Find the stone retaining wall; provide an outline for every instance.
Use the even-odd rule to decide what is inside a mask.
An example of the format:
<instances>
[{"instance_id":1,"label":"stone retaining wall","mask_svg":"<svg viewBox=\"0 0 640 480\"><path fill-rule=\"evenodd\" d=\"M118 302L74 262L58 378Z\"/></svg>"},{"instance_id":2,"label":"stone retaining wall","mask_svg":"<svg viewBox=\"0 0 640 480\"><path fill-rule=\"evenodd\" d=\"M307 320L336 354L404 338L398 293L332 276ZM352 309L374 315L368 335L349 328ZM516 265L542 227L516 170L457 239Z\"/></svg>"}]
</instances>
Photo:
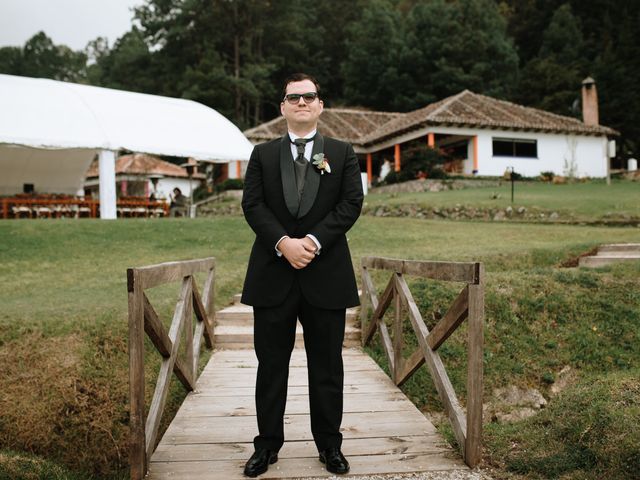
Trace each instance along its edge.
<instances>
[{"instance_id":1,"label":"stone retaining wall","mask_svg":"<svg viewBox=\"0 0 640 480\"><path fill-rule=\"evenodd\" d=\"M371 188L370 193L393 193L436 192L446 190L458 190L468 188L499 187L503 182L500 180L442 179L422 179L387 185Z\"/></svg>"}]
</instances>

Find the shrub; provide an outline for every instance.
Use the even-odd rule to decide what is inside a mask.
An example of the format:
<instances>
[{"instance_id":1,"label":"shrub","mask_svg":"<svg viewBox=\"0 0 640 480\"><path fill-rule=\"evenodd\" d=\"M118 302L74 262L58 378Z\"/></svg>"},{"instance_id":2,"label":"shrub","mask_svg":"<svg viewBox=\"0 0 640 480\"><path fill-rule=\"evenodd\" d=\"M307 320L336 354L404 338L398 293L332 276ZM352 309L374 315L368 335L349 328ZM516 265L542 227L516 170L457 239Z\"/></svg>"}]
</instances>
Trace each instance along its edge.
<instances>
[{"instance_id":1,"label":"shrub","mask_svg":"<svg viewBox=\"0 0 640 480\"><path fill-rule=\"evenodd\" d=\"M404 160L400 172L391 171L385 179L385 183L390 184L414 180L418 178L447 178L447 173L441 168L448 158L435 149L426 147L421 147L407 153Z\"/></svg>"},{"instance_id":2,"label":"shrub","mask_svg":"<svg viewBox=\"0 0 640 480\"><path fill-rule=\"evenodd\" d=\"M551 182L553 179L555 175L553 171L542 171L539 176L541 181L547 182Z\"/></svg>"},{"instance_id":3,"label":"shrub","mask_svg":"<svg viewBox=\"0 0 640 480\"><path fill-rule=\"evenodd\" d=\"M226 180L216 185L216 192L220 193L227 190L243 190L243 179L226 179Z\"/></svg>"}]
</instances>

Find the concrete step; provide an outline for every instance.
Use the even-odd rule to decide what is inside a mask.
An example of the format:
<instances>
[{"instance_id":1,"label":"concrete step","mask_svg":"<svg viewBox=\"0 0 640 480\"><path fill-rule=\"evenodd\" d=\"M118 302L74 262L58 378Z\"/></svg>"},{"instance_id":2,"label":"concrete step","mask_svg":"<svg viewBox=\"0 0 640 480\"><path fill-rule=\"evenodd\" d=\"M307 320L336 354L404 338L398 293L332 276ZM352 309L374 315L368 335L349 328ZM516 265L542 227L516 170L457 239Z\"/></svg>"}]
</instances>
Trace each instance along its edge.
<instances>
[{"instance_id":1,"label":"concrete step","mask_svg":"<svg viewBox=\"0 0 640 480\"><path fill-rule=\"evenodd\" d=\"M619 250L617 251L605 251L607 252L598 251L596 256L599 257L633 257L640 256L640 251L637 252L633 251Z\"/></svg>"},{"instance_id":2,"label":"concrete step","mask_svg":"<svg viewBox=\"0 0 640 480\"><path fill-rule=\"evenodd\" d=\"M603 253L609 254L616 252L627 252L631 254L635 253L640 254L640 243L628 243L622 244L606 244L598 247L598 254Z\"/></svg>"},{"instance_id":3,"label":"concrete step","mask_svg":"<svg viewBox=\"0 0 640 480\"><path fill-rule=\"evenodd\" d=\"M634 261L640 261L640 255L609 256L607 255L599 255L593 256L581 257L579 261L579 267L588 267L593 268L600 267L616 263Z\"/></svg>"}]
</instances>

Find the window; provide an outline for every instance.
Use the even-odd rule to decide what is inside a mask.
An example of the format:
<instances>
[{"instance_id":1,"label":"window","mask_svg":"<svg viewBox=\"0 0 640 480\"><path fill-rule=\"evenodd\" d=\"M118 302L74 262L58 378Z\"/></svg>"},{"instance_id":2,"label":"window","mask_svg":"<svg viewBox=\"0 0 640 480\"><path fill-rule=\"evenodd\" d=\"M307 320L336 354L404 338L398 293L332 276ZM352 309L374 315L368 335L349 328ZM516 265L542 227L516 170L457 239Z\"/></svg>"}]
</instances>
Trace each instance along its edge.
<instances>
[{"instance_id":1,"label":"window","mask_svg":"<svg viewBox=\"0 0 640 480\"><path fill-rule=\"evenodd\" d=\"M537 140L521 139L493 138L493 156L502 156L528 158L537 158Z\"/></svg>"}]
</instances>

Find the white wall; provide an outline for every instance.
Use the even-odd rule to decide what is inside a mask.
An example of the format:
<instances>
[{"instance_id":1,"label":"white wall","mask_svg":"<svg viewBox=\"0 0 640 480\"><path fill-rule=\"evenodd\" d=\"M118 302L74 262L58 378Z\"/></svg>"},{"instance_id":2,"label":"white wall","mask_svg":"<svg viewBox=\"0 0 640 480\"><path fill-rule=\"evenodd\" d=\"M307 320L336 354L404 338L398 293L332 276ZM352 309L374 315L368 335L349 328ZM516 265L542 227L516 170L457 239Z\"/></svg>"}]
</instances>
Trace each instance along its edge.
<instances>
[{"instance_id":1,"label":"white wall","mask_svg":"<svg viewBox=\"0 0 640 480\"><path fill-rule=\"evenodd\" d=\"M566 175L573 164L574 175L581 177L605 177L607 173L607 138L590 136L498 130L490 130L451 128L438 128L433 130L436 134L478 135L478 175L487 176L502 176L507 168L514 167L515 171L525 176L536 176L545 171L551 171L558 175ZM494 137L509 139L537 139L537 146L538 158L500 157L493 157L492 141ZM469 139L468 159L463 162L464 172L471 174L473 167L473 144Z\"/></svg>"},{"instance_id":2,"label":"white wall","mask_svg":"<svg viewBox=\"0 0 640 480\"><path fill-rule=\"evenodd\" d=\"M156 198L159 199L163 198L168 201L174 188L179 187L183 195L189 198L191 190L188 179L174 178L166 177L168 178L162 178L158 180ZM193 179L191 182L191 187L195 190L200 183L200 180ZM153 193L153 185L149 181L149 192Z\"/></svg>"},{"instance_id":3,"label":"white wall","mask_svg":"<svg viewBox=\"0 0 640 480\"><path fill-rule=\"evenodd\" d=\"M233 179L240 178L244 178L248 164L248 161L240 161L241 169L241 175L242 176L238 177L237 172L237 161L230 161L228 164L228 178Z\"/></svg>"}]
</instances>

